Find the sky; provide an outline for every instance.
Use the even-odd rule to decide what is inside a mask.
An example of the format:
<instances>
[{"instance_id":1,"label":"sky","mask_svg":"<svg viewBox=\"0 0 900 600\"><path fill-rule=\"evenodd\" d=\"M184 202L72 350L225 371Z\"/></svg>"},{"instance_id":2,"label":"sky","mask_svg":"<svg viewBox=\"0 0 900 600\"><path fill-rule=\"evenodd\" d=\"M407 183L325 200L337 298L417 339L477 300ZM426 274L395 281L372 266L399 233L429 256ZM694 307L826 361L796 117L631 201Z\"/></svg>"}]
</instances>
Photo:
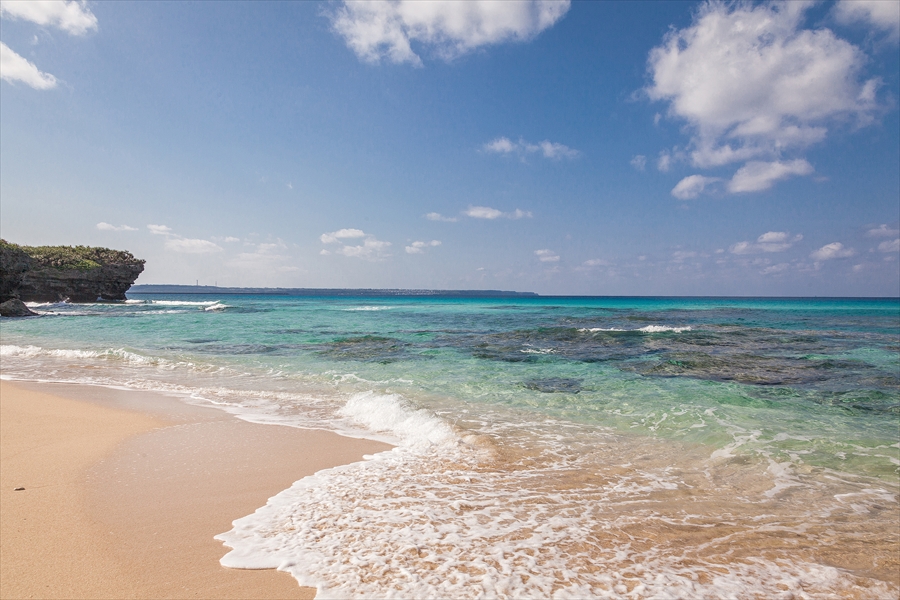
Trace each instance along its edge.
<instances>
[{"instance_id":1,"label":"sky","mask_svg":"<svg viewBox=\"0 0 900 600\"><path fill-rule=\"evenodd\" d=\"M96 245L128 250L148 262L137 283L236 286L462 289L498 289L576 295L899 296L900 285L900 2L894 0L780 3L499 1L465 2L50 2L2 0L0 9L0 236L27 245Z\"/></svg>"}]
</instances>

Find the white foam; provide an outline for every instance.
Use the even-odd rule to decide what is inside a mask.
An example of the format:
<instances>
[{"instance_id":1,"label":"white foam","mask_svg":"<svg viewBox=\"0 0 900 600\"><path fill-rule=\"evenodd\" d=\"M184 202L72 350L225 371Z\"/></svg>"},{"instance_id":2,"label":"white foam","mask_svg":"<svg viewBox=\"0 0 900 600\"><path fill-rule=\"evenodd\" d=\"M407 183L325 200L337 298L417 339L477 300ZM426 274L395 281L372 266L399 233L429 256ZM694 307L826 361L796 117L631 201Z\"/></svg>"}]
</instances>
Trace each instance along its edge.
<instances>
[{"instance_id":1,"label":"white foam","mask_svg":"<svg viewBox=\"0 0 900 600\"><path fill-rule=\"evenodd\" d=\"M352 394L344 407L338 413L373 431L390 433L398 437L407 446L427 446L444 444L457 439L451 427L443 420L426 410L416 407L397 394L379 394L371 391Z\"/></svg>"},{"instance_id":2,"label":"white foam","mask_svg":"<svg viewBox=\"0 0 900 600\"><path fill-rule=\"evenodd\" d=\"M340 310L347 311L375 311L390 310L394 307L386 306L363 306L361 307L355 307L342 309Z\"/></svg>"},{"instance_id":3,"label":"white foam","mask_svg":"<svg viewBox=\"0 0 900 600\"><path fill-rule=\"evenodd\" d=\"M636 331L646 333L657 333L670 332L679 333L693 330L690 326L679 327L662 325L650 325L636 329L608 328L581 328L577 331L585 333L608 332L621 332Z\"/></svg>"},{"instance_id":4,"label":"white foam","mask_svg":"<svg viewBox=\"0 0 900 600\"><path fill-rule=\"evenodd\" d=\"M151 304L162 306L194 306L203 307L215 305L219 301L186 301L164 300L150 300Z\"/></svg>"},{"instance_id":5,"label":"white foam","mask_svg":"<svg viewBox=\"0 0 900 600\"><path fill-rule=\"evenodd\" d=\"M221 311L231 307L227 305L217 302L204 308L205 311Z\"/></svg>"}]
</instances>

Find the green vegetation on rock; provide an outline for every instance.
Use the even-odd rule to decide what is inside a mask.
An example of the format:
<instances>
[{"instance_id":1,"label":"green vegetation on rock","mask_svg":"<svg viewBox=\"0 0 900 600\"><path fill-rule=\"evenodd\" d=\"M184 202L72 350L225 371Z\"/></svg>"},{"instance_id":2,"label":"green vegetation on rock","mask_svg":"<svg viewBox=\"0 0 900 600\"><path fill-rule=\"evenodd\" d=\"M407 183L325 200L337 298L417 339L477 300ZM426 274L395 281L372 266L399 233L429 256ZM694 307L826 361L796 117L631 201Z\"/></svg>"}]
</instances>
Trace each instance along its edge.
<instances>
[{"instance_id":1,"label":"green vegetation on rock","mask_svg":"<svg viewBox=\"0 0 900 600\"><path fill-rule=\"evenodd\" d=\"M22 246L0 239L0 247L7 249L15 249L23 252L35 261L34 268L50 268L64 270L88 270L99 268L104 264L114 263L121 264L143 264L143 260L136 259L130 252L99 247L77 246Z\"/></svg>"}]
</instances>

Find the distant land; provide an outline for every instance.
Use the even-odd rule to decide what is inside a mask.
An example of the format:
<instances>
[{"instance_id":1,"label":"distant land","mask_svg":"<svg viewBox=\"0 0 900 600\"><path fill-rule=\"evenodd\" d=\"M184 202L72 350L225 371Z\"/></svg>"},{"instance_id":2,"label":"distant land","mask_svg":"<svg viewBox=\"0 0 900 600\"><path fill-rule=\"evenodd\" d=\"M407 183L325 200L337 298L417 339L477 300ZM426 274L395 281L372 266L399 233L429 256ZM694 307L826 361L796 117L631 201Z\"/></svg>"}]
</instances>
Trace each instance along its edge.
<instances>
[{"instance_id":1,"label":"distant land","mask_svg":"<svg viewBox=\"0 0 900 600\"><path fill-rule=\"evenodd\" d=\"M410 289L368 289L316 288L255 288L188 285L139 284L131 287L128 293L155 294L213 294L310 296L367 297L424 296L449 297L538 297L538 293L494 290L432 290Z\"/></svg>"}]
</instances>

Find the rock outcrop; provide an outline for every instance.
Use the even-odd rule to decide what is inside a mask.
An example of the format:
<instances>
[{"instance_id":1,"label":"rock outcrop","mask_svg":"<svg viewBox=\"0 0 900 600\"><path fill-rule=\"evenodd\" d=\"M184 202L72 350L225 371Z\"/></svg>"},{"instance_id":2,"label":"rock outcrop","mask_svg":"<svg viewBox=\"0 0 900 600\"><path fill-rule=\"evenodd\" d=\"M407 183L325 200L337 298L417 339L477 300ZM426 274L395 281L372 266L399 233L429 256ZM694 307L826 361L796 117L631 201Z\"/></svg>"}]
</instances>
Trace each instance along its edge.
<instances>
[{"instance_id":1,"label":"rock outcrop","mask_svg":"<svg viewBox=\"0 0 900 600\"><path fill-rule=\"evenodd\" d=\"M0 303L0 316L7 317L36 316L37 314L29 309L21 300L15 299L11 299L4 302Z\"/></svg>"},{"instance_id":2,"label":"rock outcrop","mask_svg":"<svg viewBox=\"0 0 900 600\"><path fill-rule=\"evenodd\" d=\"M0 303L14 298L22 301L45 302L68 301L72 302L121 301L126 299L125 293L143 270L145 261L134 257L130 252L83 246L45 246L35 247L21 246L0 240Z\"/></svg>"}]
</instances>

